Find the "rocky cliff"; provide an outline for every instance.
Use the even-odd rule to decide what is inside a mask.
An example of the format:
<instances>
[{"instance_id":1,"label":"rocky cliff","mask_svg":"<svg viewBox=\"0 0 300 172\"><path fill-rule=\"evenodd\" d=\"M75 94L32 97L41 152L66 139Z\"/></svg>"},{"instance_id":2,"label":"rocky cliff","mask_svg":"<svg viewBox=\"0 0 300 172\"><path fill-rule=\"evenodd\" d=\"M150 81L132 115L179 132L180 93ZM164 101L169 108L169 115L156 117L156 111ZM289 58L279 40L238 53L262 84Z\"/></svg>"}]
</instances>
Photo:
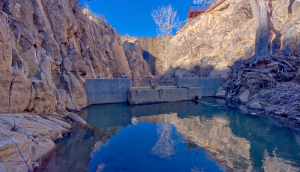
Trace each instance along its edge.
<instances>
[{"instance_id":1,"label":"rocky cliff","mask_svg":"<svg viewBox=\"0 0 300 172\"><path fill-rule=\"evenodd\" d=\"M170 41L172 37L138 37L122 36L121 39L124 43L126 41L131 42L135 42L136 40L139 42L139 46L143 49L143 58L147 61L150 68L150 71L152 75L163 75L165 72L169 67L172 62L172 61L168 60L167 56L165 55L169 54L169 51Z\"/></svg>"},{"instance_id":2,"label":"rocky cliff","mask_svg":"<svg viewBox=\"0 0 300 172\"><path fill-rule=\"evenodd\" d=\"M134 40L133 42L125 41L123 44L124 50L131 70L132 76L132 81L135 82L149 82L153 77L150 71L149 63L145 60L143 54L144 54L144 50L142 49L138 40Z\"/></svg>"},{"instance_id":3,"label":"rocky cliff","mask_svg":"<svg viewBox=\"0 0 300 172\"><path fill-rule=\"evenodd\" d=\"M126 73L131 78L131 73L120 38L116 30L114 29L105 21L92 15L90 11L81 9L74 0L0 0L0 7L0 91L1 98L0 109L0 113L19 113L24 111L37 112L45 112L50 113L55 111L78 110L88 106L88 100L83 86L86 78L105 78L120 77L121 73Z\"/></svg>"},{"instance_id":4,"label":"rocky cliff","mask_svg":"<svg viewBox=\"0 0 300 172\"><path fill-rule=\"evenodd\" d=\"M186 70L183 77L199 76L206 77L222 77L226 79L230 76L230 69L226 66L231 66L236 60L249 58L254 54L255 48L255 36L254 23L251 6L249 0L227 0L213 11L199 16L195 19L187 23L184 27L180 29L170 42L170 59L172 63L170 63L171 70L165 74L165 80L174 77L175 69L180 68ZM267 1L267 5L269 16L269 42L272 54L279 54L287 56L293 55L300 56L299 25L299 13L300 2L292 0L275 0L271 1Z\"/></svg>"}]
</instances>

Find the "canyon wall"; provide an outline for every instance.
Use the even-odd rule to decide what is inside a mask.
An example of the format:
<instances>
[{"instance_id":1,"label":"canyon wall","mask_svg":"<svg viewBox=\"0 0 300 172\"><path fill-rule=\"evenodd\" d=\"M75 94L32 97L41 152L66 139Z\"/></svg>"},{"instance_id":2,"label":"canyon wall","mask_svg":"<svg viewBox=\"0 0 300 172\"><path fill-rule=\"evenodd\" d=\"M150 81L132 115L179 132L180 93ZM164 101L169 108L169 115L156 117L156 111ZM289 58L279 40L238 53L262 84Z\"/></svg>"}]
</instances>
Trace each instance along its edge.
<instances>
[{"instance_id":1,"label":"canyon wall","mask_svg":"<svg viewBox=\"0 0 300 172\"><path fill-rule=\"evenodd\" d=\"M93 15L90 11L81 9L77 4L75 0L0 0L0 94L1 98L0 105L0 113L19 113L24 111L35 112L42 112L51 113L56 111L61 112L77 110L87 107L89 103L85 92L84 85L86 78L107 78L120 77L121 73L126 73L131 78L131 73L120 38L116 30L111 27L107 22Z\"/></svg>"},{"instance_id":2,"label":"canyon wall","mask_svg":"<svg viewBox=\"0 0 300 172\"><path fill-rule=\"evenodd\" d=\"M150 67L149 64L145 58L144 60L144 52L145 52L141 47L138 40L133 41L135 42L131 42L125 41L123 44L124 50L127 58L132 75L132 81L136 83L147 82L154 78L153 77L150 71Z\"/></svg>"},{"instance_id":3,"label":"canyon wall","mask_svg":"<svg viewBox=\"0 0 300 172\"><path fill-rule=\"evenodd\" d=\"M227 0L213 11L199 16L193 20L185 24L187 25L180 29L170 42L170 68L174 68L166 73L163 79L169 79L175 76L176 68L184 69L185 71L181 72L184 77L198 76L205 77L222 77L226 79L230 76L230 69L226 66L232 66L236 60L247 59L254 55L255 49L255 36L254 21L251 6L249 0ZM290 0L273 0L267 2L268 13L269 17L269 45L271 50L271 54L277 54L287 56L300 56L300 43L299 39L300 27L300 1Z\"/></svg>"},{"instance_id":4,"label":"canyon wall","mask_svg":"<svg viewBox=\"0 0 300 172\"><path fill-rule=\"evenodd\" d=\"M154 75L163 75L165 72L169 67L172 61L168 61L165 54L169 54L169 49L170 41L172 37L138 37L122 36L121 38L122 42L134 42L138 39L139 45L144 51L143 54L143 58L147 61L150 68L150 72Z\"/></svg>"}]
</instances>

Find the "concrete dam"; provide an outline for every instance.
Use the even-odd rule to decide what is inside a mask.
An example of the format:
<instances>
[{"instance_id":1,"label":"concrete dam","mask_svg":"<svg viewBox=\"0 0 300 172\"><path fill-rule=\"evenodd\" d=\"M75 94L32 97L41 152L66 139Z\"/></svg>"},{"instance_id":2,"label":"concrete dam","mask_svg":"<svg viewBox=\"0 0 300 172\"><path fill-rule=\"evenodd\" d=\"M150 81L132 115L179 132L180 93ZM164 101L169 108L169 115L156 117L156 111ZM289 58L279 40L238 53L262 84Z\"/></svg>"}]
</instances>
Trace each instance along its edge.
<instances>
[{"instance_id":1,"label":"concrete dam","mask_svg":"<svg viewBox=\"0 0 300 172\"><path fill-rule=\"evenodd\" d=\"M86 79L85 88L87 95L89 103L94 104L121 103L125 103L127 102L132 105L137 104L147 104L156 103L171 102L192 100L199 99L203 97L214 97L219 87L223 85L225 82L223 78L178 78L177 86L171 87L163 87L163 86L158 89L152 89L149 87L131 87L131 78L122 79L118 78L116 79Z\"/></svg>"}]
</instances>

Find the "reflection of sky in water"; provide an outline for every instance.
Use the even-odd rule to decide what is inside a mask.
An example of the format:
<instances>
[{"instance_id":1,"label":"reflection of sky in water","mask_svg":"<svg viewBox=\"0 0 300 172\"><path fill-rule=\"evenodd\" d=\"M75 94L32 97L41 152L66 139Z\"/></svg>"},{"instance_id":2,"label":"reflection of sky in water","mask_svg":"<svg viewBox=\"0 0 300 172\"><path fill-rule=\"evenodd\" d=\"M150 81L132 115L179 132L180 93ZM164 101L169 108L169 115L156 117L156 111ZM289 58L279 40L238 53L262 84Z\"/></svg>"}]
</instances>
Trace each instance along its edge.
<instances>
[{"instance_id":1,"label":"reflection of sky in water","mask_svg":"<svg viewBox=\"0 0 300 172\"><path fill-rule=\"evenodd\" d=\"M139 122L127 127L122 127L119 133L111 138L108 143L99 148L93 155L89 165L90 171L96 171L98 165L104 163L105 165L104 172L121 171L139 172L143 171L147 172L171 171L185 172L186 171L221 171L217 164L213 159L209 160L203 149L199 148L192 148L188 149L184 138L177 133L175 128L172 124L161 122L156 124L152 123Z\"/></svg>"}]
</instances>

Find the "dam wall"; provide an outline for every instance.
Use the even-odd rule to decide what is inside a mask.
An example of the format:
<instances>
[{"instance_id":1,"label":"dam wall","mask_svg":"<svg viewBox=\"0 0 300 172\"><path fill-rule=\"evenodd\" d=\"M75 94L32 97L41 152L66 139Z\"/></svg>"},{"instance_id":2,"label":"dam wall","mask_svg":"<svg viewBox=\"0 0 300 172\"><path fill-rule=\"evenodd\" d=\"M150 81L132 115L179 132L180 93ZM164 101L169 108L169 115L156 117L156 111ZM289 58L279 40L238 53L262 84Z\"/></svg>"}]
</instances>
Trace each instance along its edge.
<instances>
[{"instance_id":1,"label":"dam wall","mask_svg":"<svg viewBox=\"0 0 300 172\"><path fill-rule=\"evenodd\" d=\"M173 86L159 87L159 89L152 89L149 87L131 87L131 79L129 78L121 79L123 78L115 78L113 79L86 79L85 88L86 94L87 92L88 102L92 104L123 103L128 102L133 105L140 104L147 104L156 103L171 102L192 100L199 99L203 97L214 97L219 87L221 87L225 82L223 78L178 78L177 86Z\"/></svg>"},{"instance_id":2,"label":"dam wall","mask_svg":"<svg viewBox=\"0 0 300 172\"><path fill-rule=\"evenodd\" d=\"M163 87L159 89L132 89L128 91L128 100L131 105L144 104L163 103L168 102L172 102L183 101L201 99L201 88L197 87L187 88L163 88Z\"/></svg>"},{"instance_id":3,"label":"dam wall","mask_svg":"<svg viewBox=\"0 0 300 172\"><path fill-rule=\"evenodd\" d=\"M192 87L200 87L202 90L202 97L214 97L219 87L221 87L225 82L226 81L222 78L178 78L177 81L177 85L179 88Z\"/></svg>"},{"instance_id":4,"label":"dam wall","mask_svg":"<svg viewBox=\"0 0 300 172\"><path fill-rule=\"evenodd\" d=\"M128 90L131 89L131 79L129 78L115 78L113 79L86 79L85 88L87 95L89 103L94 104L119 103L123 103L128 101Z\"/></svg>"}]
</instances>

